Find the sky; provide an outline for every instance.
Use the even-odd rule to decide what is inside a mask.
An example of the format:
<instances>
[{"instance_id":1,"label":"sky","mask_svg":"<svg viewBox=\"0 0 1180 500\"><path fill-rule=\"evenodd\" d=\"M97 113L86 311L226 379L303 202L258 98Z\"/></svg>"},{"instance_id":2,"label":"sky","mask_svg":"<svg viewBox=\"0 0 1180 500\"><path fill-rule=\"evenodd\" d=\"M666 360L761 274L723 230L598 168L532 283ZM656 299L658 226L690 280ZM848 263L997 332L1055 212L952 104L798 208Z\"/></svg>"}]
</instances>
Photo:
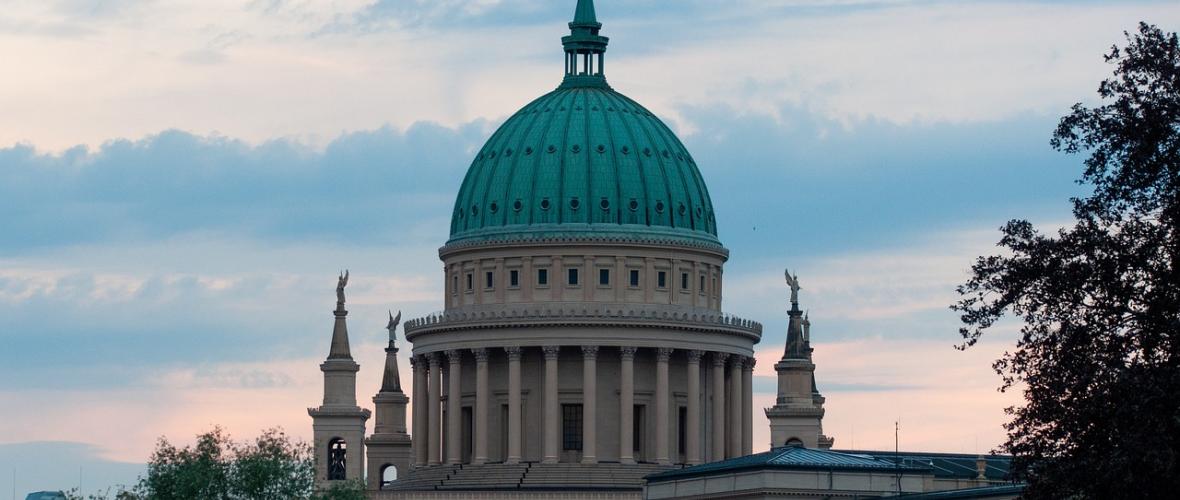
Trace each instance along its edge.
<instances>
[{"instance_id":1,"label":"sky","mask_svg":"<svg viewBox=\"0 0 1180 500\"><path fill-rule=\"evenodd\" d=\"M365 403L378 388L387 309L402 310L408 319L442 309L438 247L446 240L450 205L475 151L507 116L560 82L561 42L574 0L8 0L0 11L0 259L0 497L43 489L96 488L133 481L161 435L181 444L217 424L242 440L275 425L305 440L312 433L306 411L321 399L319 363L328 352L336 272L348 267L352 351L362 366L357 395ZM1101 56L1141 19L1173 31L1180 22L1180 4L1153 1L721 0L597 0L598 14L611 41L606 67L611 86L649 107L676 131L693 154L711 191L723 243L730 249L724 310L765 324L755 382L757 409L774 404L774 371L785 337L788 290L780 275L786 266L800 276L802 305L811 312L818 385L827 398L824 426L839 448L890 449L899 418L903 450L985 453L1003 442L1004 406L1019 404L1019 394L1001 393L990 363L1014 345L1020 324L1006 321L967 352L956 351L958 319L949 308L975 257L996 252L999 226L1011 218L1027 218L1047 230L1070 223L1068 198L1080 194L1081 158L1054 152L1048 142L1056 122L1076 102L1094 103L1098 82L1112 71ZM756 450L769 441L765 418L756 410Z\"/></svg>"}]
</instances>

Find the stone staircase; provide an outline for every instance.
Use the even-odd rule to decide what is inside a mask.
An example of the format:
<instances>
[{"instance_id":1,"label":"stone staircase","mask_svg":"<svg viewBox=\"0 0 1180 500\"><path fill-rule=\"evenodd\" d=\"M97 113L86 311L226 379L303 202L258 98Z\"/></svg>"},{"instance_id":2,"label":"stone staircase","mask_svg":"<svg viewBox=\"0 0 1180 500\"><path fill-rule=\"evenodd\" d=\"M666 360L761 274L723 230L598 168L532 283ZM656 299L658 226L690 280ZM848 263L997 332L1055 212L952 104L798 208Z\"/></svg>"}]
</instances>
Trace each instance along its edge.
<instances>
[{"instance_id":1,"label":"stone staircase","mask_svg":"<svg viewBox=\"0 0 1180 500\"><path fill-rule=\"evenodd\" d=\"M520 488L522 480L530 468L530 464L526 463L518 464L499 464L467 465L463 466L447 479L438 489L443 490L462 489L460 490L485 489L516 489Z\"/></svg>"},{"instance_id":2,"label":"stone staircase","mask_svg":"<svg viewBox=\"0 0 1180 500\"><path fill-rule=\"evenodd\" d=\"M412 470L402 479L383 489L396 491L449 490L552 490L563 489L608 490L642 490L644 476L680 467L651 464L624 465L616 463L603 463L588 465L571 463L553 464L526 463L514 464L496 463L479 465L443 465Z\"/></svg>"},{"instance_id":3,"label":"stone staircase","mask_svg":"<svg viewBox=\"0 0 1180 500\"><path fill-rule=\"evenodd\" d=\"M436 489L454 474L461 466L453 465L439 465L439 466L420 468L411 470L402 478L390 485L383 488L389 490L431 490Z\"/></svg>"},{"instance_id":4,"label":"stone staircase","mask_svg":"<svg viewBox=\"0 0 1180 500\"><path fill-rule=\"evenodd\" d=\"M672 469L674 466L662 466L654 464L642 464L624 465L616 463L601 463L593 465L571 464L533 464L521 480L521 488L565 488L588 489L641 489L644 484L643 478L647 475Z\"/></svg>"}]
</instances>

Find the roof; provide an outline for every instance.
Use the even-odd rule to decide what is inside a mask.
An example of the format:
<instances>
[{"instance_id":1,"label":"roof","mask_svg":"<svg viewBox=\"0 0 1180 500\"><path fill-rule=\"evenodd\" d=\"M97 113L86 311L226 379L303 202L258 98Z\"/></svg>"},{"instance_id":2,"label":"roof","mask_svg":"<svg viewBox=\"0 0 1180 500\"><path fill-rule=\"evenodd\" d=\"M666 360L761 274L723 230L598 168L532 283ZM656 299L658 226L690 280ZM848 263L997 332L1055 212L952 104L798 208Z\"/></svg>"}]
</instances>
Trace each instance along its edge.
<instances>
[{"instance_id":1,"label":"roof","mask_svg":"<svg viewBox=\"0 0 1180 500\"><path fill-rule=\"evenodd\" d=\"M750 470L778 469L795 470L832 470L874 472L903 472L930 473L929 466L905 464L898 466L891 462L865 456L820 449L814 449L797 446L787 446L769 451L651 475L646 478L649 482L656 482L722 474Z\"/></svg>"},{"instance_id":2,"label":"roof","mask_svg":"<svg viewBox=\"0 0 1180 500\"><path fill-rule=\"evenodd\" d=\"M507 119L475 155L457 195L453 209L449 244L576 238L669 241L720 247L711 199L696 162L670 128L643 106L609 87L598 63L594 70L576 66L603 54L607 38L598 36L592 0L580 0L570 36L565 37L567 74L559 88L532 101Z\"/></svg>"},{"instance_id":3,"label":"roof","mask_svg":"<svg viewBox=\"0 0 1180 500\"><path fill-rule=\"evenodd\" d=\"M895 498L903 498L909 500L939 500L962 499L982 499L998 497L1008 498L1023 493L1026 488L1026 484L1011 484L931 492L900 495Z\"/></svg>"},{"instance_id":4,"label":"roof","mask_svg":"<svg viewBox=\"0 0 1180 500\"><path fill-rule=\"evenodd\" d=\"M978 474L976 462L980 455L972 454L909 452L846 450L838 450L843 453L869 457L889 462L900 460L903 465L908 464L930 466L936 478L975 479ZM1012 457L1004 455L984 455L987 464L985 474L988 480L997 481L1008 480Z\"/></svg>"}]
</instances>

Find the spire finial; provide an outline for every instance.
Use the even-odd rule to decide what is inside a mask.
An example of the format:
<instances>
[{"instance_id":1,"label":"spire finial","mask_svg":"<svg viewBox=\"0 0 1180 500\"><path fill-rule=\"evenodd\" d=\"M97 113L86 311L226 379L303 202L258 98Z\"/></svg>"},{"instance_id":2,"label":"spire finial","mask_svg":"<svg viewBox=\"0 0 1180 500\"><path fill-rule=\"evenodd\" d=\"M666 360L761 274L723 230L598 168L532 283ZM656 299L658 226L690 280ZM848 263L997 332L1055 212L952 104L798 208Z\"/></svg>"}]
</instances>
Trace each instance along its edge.
<instances>
[{"instance_id":1,"label":"spire finial","mask_svg":"<svg viewBox=\"0 0 1180 500\"><path fill-rule=\"evenodd\" d=\"M607 87L603 71L604 55L609 39L598 34L602 25L597 21L595 8L593 0L578 0L573 21L568 24L571 34L562 38L565 54L565 78L561 87Z\"/></svg>"},{"instance_id":2,"label":"spire finial","mask_svg":"<svg viewBox=\"0 0 1180 500\"><path fill-rule=\"evenodd\" d=\"M594 3L593 0L578 0L576 7L575 16L571 28L575 25L595 25L595 27L601 27L601 24L597 22Z\"/></svg>"}]
</instances>

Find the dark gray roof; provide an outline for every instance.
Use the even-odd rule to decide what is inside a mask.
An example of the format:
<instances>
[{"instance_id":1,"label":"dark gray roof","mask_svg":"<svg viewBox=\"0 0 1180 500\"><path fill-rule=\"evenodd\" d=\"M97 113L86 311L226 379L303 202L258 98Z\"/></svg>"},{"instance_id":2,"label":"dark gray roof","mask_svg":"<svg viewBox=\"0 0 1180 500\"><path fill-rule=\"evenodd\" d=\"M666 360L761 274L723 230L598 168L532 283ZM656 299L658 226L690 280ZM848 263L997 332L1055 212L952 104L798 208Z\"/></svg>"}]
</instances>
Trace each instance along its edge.
<instances>
[{"instance_id":1,"label":"dark gray roof","mask_svg":"<svg viewBox=\"0 0 1180 500\"><path fill-rule=\"evenodd\" d=\"M25 497L25 500L64 500L67 498L61 491L42 491L30 493Z\"/></svg>"},{"instance_id":2,"label":"dark gray roof","mask_svg":"<svg viewBox=\"0 0 1180 500\"><path fill-rule=\"evenodd\" d=\"M869 456L827 450L788 446L765 452L650 475L645 478L650 482L656 482L719 474L747 470L772 469L841 470L875 472L874 471L931 473L930 466L922 464L898 464Z\"/></svg>"},{"instance_id":3,"label":"dark gray roof","mask_svg":"<svg viewBox=\"0 0 1180 500\"><path fill-rule=\"evenodd\" d=\"M849 450L838 450L842 453L868 457L893 463L898 460L903 465L925 465L931 468L936 478L974 479L978 475L976 464L979 455L971 454L941 453L877 451ZM997 481L1010 480L1009 471L1012 457L1004 455L984 455L987 465L985 474L988 480Z\"/></svg>"},{"instance_id":4,"label":"dark gray roof","mask_svg":"<svg viewBox=\"0 0 1180 500\"><path fill-rule=\"evenodd\" d=\"M1007 485L988 486L972 488L901 495L895 498L910 500L951 500L984 499L1001 497L1006 498L1023 493L1027 485L1021 484L1005 484Z\"/></svg>"}]
</instances>

